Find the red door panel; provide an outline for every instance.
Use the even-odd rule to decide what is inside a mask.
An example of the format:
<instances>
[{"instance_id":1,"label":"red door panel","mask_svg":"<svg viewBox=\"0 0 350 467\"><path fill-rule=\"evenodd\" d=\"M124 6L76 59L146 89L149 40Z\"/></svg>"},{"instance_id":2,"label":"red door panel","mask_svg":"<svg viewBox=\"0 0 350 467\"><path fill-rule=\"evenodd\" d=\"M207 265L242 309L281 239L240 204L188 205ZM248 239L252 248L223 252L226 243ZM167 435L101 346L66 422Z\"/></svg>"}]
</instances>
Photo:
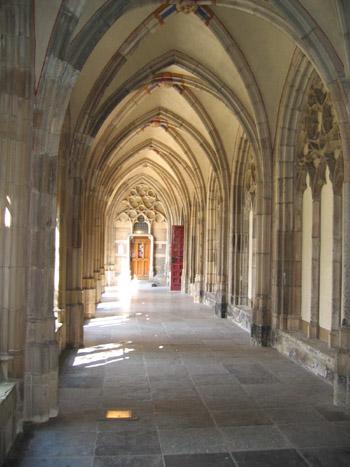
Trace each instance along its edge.
<instances>
[{"instance_id":1,"label":"red door panel","mask_svg":"<svg viewBox=\"0 0 350 467\"><path fill-rule=\"evenodd\" d=\"M172 229L171 259L171 291L181 291L181 277L183 266L183 257L184 235L184 226L173 226Z\"/></svg>"}]
</instances>

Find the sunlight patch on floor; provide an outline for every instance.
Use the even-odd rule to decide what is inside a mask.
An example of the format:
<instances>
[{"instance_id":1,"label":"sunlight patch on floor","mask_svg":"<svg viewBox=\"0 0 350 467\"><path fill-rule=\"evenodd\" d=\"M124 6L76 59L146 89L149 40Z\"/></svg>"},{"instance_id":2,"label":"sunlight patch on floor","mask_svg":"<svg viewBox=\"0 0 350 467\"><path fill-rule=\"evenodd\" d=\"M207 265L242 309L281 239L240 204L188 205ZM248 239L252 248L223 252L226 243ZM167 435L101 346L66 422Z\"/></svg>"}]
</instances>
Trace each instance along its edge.
<instances>
[{"instance_id":1,"label":"sunlight patch on floor","mask_svg":"<svg viewBox=\"0 0 350 467\"><path fill-rule=\"evenodd\" d=\"M135 351L135 349L130 347L126 347L124 343L109 343L102 345L98 345L87 348L79 349L73 363L73 367L82 366L88 368L92 368L100 366L105 366L112 363L125 360L130 358L128 354ZM130 340L128 343L132 343Z\"/></svg>"}]
</instances>

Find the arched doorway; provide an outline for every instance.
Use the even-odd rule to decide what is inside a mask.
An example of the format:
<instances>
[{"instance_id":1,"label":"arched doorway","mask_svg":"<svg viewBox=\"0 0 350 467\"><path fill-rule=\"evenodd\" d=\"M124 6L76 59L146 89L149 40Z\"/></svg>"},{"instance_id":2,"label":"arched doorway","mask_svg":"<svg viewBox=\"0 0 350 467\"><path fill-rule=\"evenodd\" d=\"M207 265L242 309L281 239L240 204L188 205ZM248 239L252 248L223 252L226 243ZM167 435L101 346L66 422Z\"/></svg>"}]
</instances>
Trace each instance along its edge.
<instances>
[{"instance_id":1,"label":"arched doorway","mask_svg":"<svg viewBox=\"0 0 350 467\"><path fill-rule=\"evenodd\" d=\"M129 237L129 247L130 275L131 279L147 280L152 279L154 274L153 267L154 241L153 237L150 233L150 225L144 215L139 215L133 225L132 233Z\"/></svg>"},{"instance_id":2,"label":"arched doorway","mask_svg":"<svg viewBox=\"0 0 350 467\"><path fill-rule=\"evenodd\" d=\"M150 272L151 258L151 239L147 236L130 236L130 270L131 278L134 279L148 280L151 276Z\"/></svg>"}]
</instances>

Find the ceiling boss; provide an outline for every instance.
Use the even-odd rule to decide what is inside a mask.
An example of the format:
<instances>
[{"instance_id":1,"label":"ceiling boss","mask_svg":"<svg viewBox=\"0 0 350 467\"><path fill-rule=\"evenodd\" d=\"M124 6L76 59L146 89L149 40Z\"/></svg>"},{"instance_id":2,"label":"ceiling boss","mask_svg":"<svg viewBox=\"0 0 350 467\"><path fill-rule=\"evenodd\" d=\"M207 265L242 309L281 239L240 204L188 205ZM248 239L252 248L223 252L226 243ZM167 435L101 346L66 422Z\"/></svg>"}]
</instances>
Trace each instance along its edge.
<instances>
[{"instance_id":1,"label":"ceiling boss","mask_svg":"<svg viewBox=\"0 0 350 467\"><path fill-rule=\"evenodd\" d=\"M181 0L176 6L178 12L182 12L186 14L188 14L194 12L198 8L197 1L193 0Z\"/></svg>"}]
</instances>

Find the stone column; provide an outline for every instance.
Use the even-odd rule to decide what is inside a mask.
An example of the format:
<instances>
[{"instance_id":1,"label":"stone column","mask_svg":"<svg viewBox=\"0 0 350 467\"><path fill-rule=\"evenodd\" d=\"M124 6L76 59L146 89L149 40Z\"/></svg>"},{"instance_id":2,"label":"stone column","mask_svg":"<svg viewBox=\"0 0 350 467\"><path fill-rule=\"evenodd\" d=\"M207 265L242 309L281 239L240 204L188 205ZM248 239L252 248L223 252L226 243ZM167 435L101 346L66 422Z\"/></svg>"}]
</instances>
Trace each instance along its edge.
<instances>
[{"instance_id":1,"label":"stone column","mask_svg":"<svg viewBox=\"0 0 350 467\"><path fill-rule=\"evenodd\" d=\"M91 191L85 195L84 210L83 239L83 283L82 300L84 308L84 316L86 319L90 319L94 317L96 313L96 293L94 273L94 265L93 260L94 256L93 239L93 218L92 214L97 207L95 204L95 193Z\"/></svg>"},{"instance_id":2,"label":"stone column","mask_svg":"<svg viewBox=\"0 0 350 467\"><path fill-rule=\"evenodd\" d=\"M198 207L197 214L197 220L196 239L194 247L197 249L196 254L195 274L194 297L194 303L200 303L203 301L204 291L204 274L203 274L205 262L205 240L204 242L205 234L204 228L205 224L205 215L204 210L202 202Z\"/></svg>"},{"instance_id":3,"label":"stone column","mask_svg":"<svg viewBox=\"0 0 350 467\"><path fill-rule=\"evenodd\" d=\"M256 210L257 239L256 256L256 285L253 309L253 319L251 333L251 337L254 344L266 346L270 344L271 334L271 313L270 304L271 285L270 270L271 248L271 201L268 197L264 197L264 193L268 190L267 182L264 182L264 188L261 182L257 183L256 198L257 205Z\"/></svg>"},{"instance_id":4,"label":"stone column","mask_svg":"<svg viewBox=\"0 0 350 467\"><path fill-rule=\"evenodd\" d=\"M116 285L116 228L115 221L108 219L108 222L106 230L106 243L105 262L106 274L105 285L112 286Z\"/></svg>"},{"instance_id":5,"label":"stone column","mask_svg":"<svg viewBox=\"0 0 350 467\"><path fill-rule=\"evenodd\" d=\"M155 265L155 243L154 236L153 234L149 234L148 237L150 241L150 254L149 273L149 280L153 280L154 278L154 274L155 268L154 263Z\"/></svg>"},{"instance_id":6,"label":"stone column","mask_svg":"<svg viewBox=\"0 0 350 467\"><path fill-rule=\"evenodd\" d=\"M56 179L57 157L53 155L42 154L37 150L33 155L32 168L32 195L31 199L29 244L30 264L28 282L28 301L26 343L25 398L25 418L35 421L43 421L57 414L58 356L58 350L55 335L55 319L53 311L54 295L54 250L55 234L56 197ZM47 137L44 130L43 137Z\"/></svg>"},{"instance_id":7,"label":"stone column","mask_svg":"<svg viewBox=\"0 0 350 467\"><path fill-rule=\"evenodd\" d=\"M320 213L321 215L320 190L317 193L313 192L313 210L312 217L313 221L312 226L312 279L311 302L311 310L310 323L308 329L308 337L313 338L318 338L319 332L319 293L320 271Z\"/></svg>"},{"instance_id":8,"label":"stone column","mask_svg":"<svg viewBox=\"0 0 350 467\"><path fill-rule=\"evenodd\" d=\"M272 327L294 331L299 329L300 315L301 262L301 226L299 206L302 202L302 195L300 191L294 189L294 147L291 142L289 147L286 142L286 146L281 146L282 158L277 167L278 177L275 190L274 225L272 289L273 289L272 312ZM288 140L293 141L295 130L285 129Z\"/></svg>"},{"instance_id":9,"label":"stone column","mask_svg":"<svg viewBox=\"0 0 350 467\"><path fill-rule=\"evenodd\" d=\"M342 254L342 303L341 326L339 332L339 336L336 363L336 368L334 380L334 401L336 405L350 406L350 181L345 180L343 186L343 231Z\"/></svg>"},{"instance_id":10,"label":"stone column","mask_svg":"<svg viewBox=\"0 0 350 467\"><path fill-rule=\"evenodd\" d=\"M222 318L226 318L227 314L227 288L228 240L227 202L224 198L225 194L223 193L219 200L216 203L215 216L214 221L216 225L216 240L217 262L217 269L215 289L215 313Z\"/></svg>"},{"instance_id":11,"label":"stone column","mask_svg":"<svg viewBox=\"0 0 350 467\"><path fill-rule=\"evenodd\" d=\"M32 25L32 4L24 0L0 2L1 54L0 68L1 82L0 113L0 362L3 374L12 378L22 379L24 370L24 352L27 291L26 283L28 259L27 251L28 211L29 213L31 148L32 136L31 130L33 97L32 93L33 85L32 50L34 46L34 37Z\"/></svg>"},{"instance_id":12,"label":"stone column","mask_svg":"<svg viewBox=\"0 0 350 467\"><path fill-rule=\"evenodd\" d=\"M33 105L33 117L29 125L33 129L31 170L29 174L31 190L29 217L30 228L27 234L26 243L29 260L28 274L26 282L28 288L27 301L27 320L25 342L24 409L25 420L44 421L57 414L58 358L58 347L55 334L55 319L53 307L54 285L54 270L57 166L59 145L63 122L72 89L79 73L63 59L65 52L79 18L83 3L78 0L63 3L53 30ZM25 6L30 10L30 21L34 18L33 2L23 1L18 10L22 11ZM29 56L32 60L35 43L30 50L29 46L20 54L11 52L13 56ZM28 36L28 30L34 31L33 24L20 33L24 36ZM16 87L22 79L15 79ZM30 93L35 86L31 82Z\"/></svg>"},{"instance_id":13,"label":"stone column","mask_svg":"<svg viewBox=\"0 0 350 467\"><path fill-rule=\"evenodd\" d=\"M101 262L103 265L103 252L101 255L101 251L103 247L103 242L102 237L104 220L102 218L102 203L99 197L96 201L97 209L92 212L93 218L93 260L94 270L93 274L95 283L95 304L99 303L103 292L103 288L101 270Z\"/></svg>"},{"instance_id":14,"label":"stone column","mask_svg":"<svg viewBox=\"0 0 350 467\"><path fill-rule=\"evenodd\" d=\"M207 230L207 244L206 267L206 292L213 293L214 281L214 271L216 260L216 252L214 246L213 236L215 232L213 228L209 227Z\"/></svg>"},{"instance_id":15,"label":"stone column","mask_svg":"<svg viewBox=\"0 0 350 467\"><path fill-rule=\"evenodd\" d=\"M81 207L82 185L82 179L75 177L68 180L66 189L69 197L69 210L67 214L71 215L67 219L71 227L68 234L67 259L67 275L66 282L67 286L66 297L67 340L67 345L74 348L78 348L83 346L83 335L84 313L82 298L82 247L81 224Z\"/></svg>"},{"instance_id":16,"label":"stone column","mask_svg":"<svg viewBox=\"0 0 350 467\"><path fill-rule=\"evenodd\" d=\"M331 332L329 338L329 346L334 348L338 346L339 330L341 326L341 306L342 298L341 300L342 290L342 221L343 217L342 208L342 192L336 188L334 191L334 205L333 224L334 228L333 232L333 295L332 299L333 307L332 313Z\"/></svg>"},{"instance_id":17,"label":"stone column","mask_svg":"<svg viewBox=\"0 0 350 467\"><path fill-rule=\"evenodd\" d=\"M190 209L190 213L188 225L185 229L185 233L187 238L187 256L188 254L187 263L187 284L186 288L188 293L193 294L194 263L193 258L194 260L195 239L194 241L195 233L195 204L193 200Z\"/></svg>"},{"instance_id":18,"label":"stone column","mask_svg":"<svg viewBox=\"0 0 350 467\"><path fill-rule=\"evenodd\" d=\"M343 231L342 254L343 263L342 286L342 320L343 336L341 339L341 346L344 346L350 350L350 341L347 336L348 332L350 329L350 182L344 182L343 187Z\"/></svg>"},{"instance_id":19,"label":"stone column","mask_svg":"<svg viewBox=\"0 0 350 467\"><path fill-rule=\"evenodd\" d=\"M223 274L219 274L221 275L217 275L217 282L215 285L215 314L221 318L225 318L227 315L227 277Z\"/></svg>"},{"instance_id":20,"label":"stone column","mask_svg":"<svg viewBox=\"0 0 350 467\"><path fill-rule=\"evenodd\" d=\"M240 235L241 203L240 201L242 196L241 193L242 187L236 185L235 190L235 194L233 210L233 216L234 216L232 232L232 265L231 286L231 301L234 306L239 304L239 296L240 274L239 266L240 262Z\"/></svg>"}]
</instances>

